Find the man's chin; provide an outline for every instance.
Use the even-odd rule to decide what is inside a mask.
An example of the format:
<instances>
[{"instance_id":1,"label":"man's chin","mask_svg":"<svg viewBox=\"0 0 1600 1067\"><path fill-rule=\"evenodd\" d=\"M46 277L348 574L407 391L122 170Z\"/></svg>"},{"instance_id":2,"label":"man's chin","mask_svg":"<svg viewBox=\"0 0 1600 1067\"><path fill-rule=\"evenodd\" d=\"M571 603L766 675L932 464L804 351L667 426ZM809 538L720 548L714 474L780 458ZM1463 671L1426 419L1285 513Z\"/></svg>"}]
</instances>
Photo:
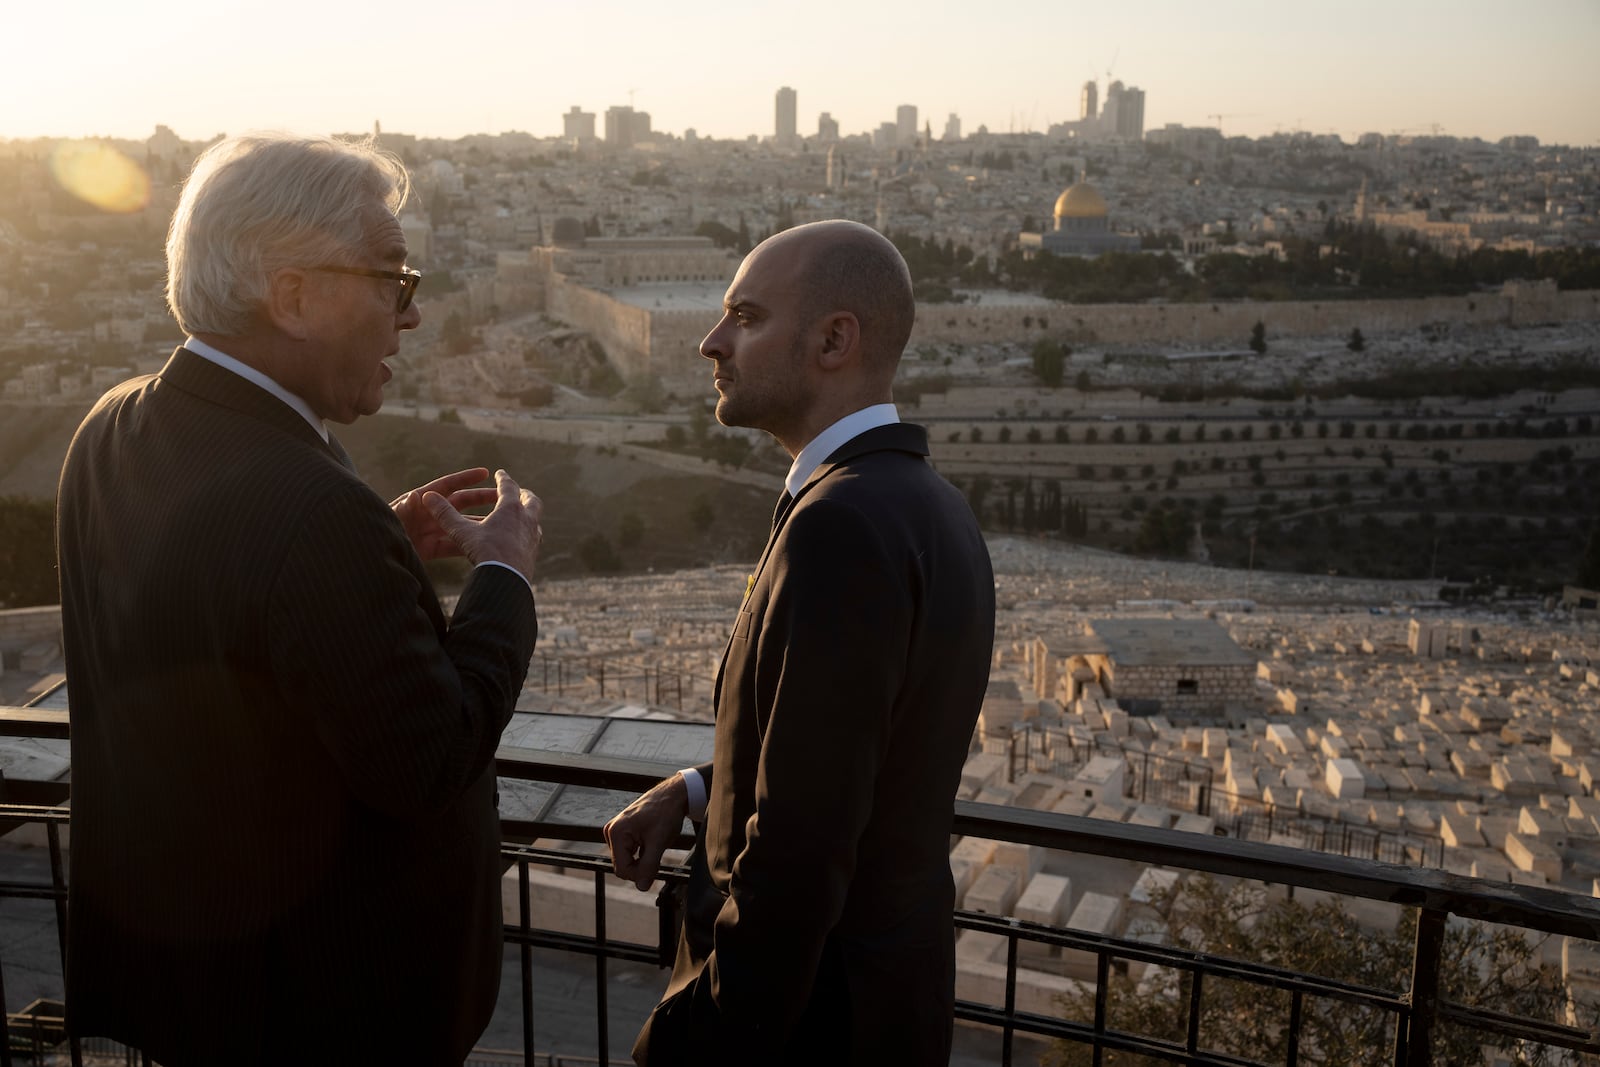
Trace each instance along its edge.
<instances>
[{"instance_id":1,"label":"man's chin","mask_svg":"<svg viewBox=\"0 0 1600 1067\"><path fill-rule=\"evenodd\" d=\"M725 396L718 399L714 411L715 417L720 424L726 427L741 427L748 424L741 420L737 404Z\"/></svg>"}]
</instances>

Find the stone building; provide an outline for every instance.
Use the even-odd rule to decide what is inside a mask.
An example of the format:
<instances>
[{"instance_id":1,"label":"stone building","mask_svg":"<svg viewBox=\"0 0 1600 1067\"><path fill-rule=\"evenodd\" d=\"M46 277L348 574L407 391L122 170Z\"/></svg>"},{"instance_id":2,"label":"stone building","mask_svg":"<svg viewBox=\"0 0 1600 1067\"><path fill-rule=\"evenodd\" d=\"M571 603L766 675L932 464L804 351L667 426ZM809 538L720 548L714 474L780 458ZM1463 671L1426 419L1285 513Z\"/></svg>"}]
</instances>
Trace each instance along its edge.
<instances>
[{"instance_id":1,"label":"stone building","mask_svg":"<svg viewBox=\"0 0 1600 1067\"><path fill-rule=\"evenodd\" d=\"M1106 645L1106 653L1088 658L1105 693L1126 706L1137 701L1154 701L1164 710L1219 713L1231 707L1250 706L1257 701L1254 679L1258 658L1239 647L1222 627L1211 619L1139 619L1090 620L1090 629Z\"/></svg>"},{"instance_id":2,"label":"stone building","mask_svg":"<svg viewBox=\"0 0 1600 1067\"><path fill-rule=\"evenodd\" d=\"M1089 620L1087 632L1035 636L1025 652L1034 695L1070 704L1096 688L1129 710L1220 714L1226 710L1252 708L1259 702L1255 681L1258 659L1238 646L1220 625L1209 619L1126 618Z\"/></svg>"}]
</instances>

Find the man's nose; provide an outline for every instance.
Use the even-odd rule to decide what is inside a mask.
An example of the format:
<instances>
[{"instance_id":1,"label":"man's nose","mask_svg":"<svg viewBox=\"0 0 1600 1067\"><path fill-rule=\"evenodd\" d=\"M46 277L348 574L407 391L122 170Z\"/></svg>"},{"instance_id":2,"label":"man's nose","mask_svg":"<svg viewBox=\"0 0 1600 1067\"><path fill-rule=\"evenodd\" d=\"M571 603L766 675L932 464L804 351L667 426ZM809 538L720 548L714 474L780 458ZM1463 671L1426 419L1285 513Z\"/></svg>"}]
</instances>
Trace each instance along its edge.
<instances>
[{"instance_id":1,"label":"man's nose","mask_svg":"<svg viewBox=\"0 0 1600 1067\"><path fill-rule=\"evenodd\" d=\"M699 348L700 355L710 359L717 360L724 358L726 350L722 340L722 328L720 324L711 330L701 342Z\"/></svg>"},{"instance_id":2,"label":"man's nose","mask_svg":"<svg viewBox=\"0 0 1600 1067\"><path fill-rule=\"evenodd\" d=\"M401 330L408 330L417 328L421 320L419 303L414 300L398 317L397 328Z\"/></svg>"}]
</instances>

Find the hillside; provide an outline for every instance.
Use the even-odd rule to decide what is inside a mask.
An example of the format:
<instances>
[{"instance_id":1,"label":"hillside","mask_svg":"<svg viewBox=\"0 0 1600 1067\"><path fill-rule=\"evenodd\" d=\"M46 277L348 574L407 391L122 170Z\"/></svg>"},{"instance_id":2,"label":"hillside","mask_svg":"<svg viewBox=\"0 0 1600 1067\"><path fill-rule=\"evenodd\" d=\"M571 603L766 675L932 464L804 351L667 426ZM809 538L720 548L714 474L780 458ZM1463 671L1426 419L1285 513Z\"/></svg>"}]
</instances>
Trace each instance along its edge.
<instances>
[{"instance_id":1,"label":"hillside","mask_svg":"<svg viewBox=\"0 0 1600 1067\"><path fill-rule=\"evenodd\" d=\"M542 576L579 576L614 561L620 570L634 572L753 560L759 553L770 521L772 501L770 493L709 476L672 474L612 450L503 437L451 425L380 415L336 430L363 475L386 500L439 474L471 466L503 467L545 501ZM0 404L0 496L54 497L60 465L75 428L90 405L27 407ZM615 556L609 560L599 537Z\"/></svg>"}]
</instances>

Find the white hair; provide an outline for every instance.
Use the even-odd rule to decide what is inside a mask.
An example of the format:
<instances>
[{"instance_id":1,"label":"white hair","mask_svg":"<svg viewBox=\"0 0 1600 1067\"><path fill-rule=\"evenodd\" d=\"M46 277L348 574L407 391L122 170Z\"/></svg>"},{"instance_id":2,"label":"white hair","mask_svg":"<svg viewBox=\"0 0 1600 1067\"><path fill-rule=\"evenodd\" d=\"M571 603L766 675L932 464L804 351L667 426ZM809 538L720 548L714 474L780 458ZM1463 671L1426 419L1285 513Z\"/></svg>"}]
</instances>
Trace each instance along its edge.
<instances>
[{"instance_id":1,"label":"white hair","mask_svg":"<svg viewBox=\"0 0 1600 1067\"><path fill-rule=\"evenodd\" d=\"M397 213L409 190L408 174L400 160L371 141L353 142L260 132L223 140L210 147L196 160L171 221L167 241L167 302L180 327L189 333L240 336L250 332L257 310L264 304L271 273L284 268L350 264L362 251L371 209L378 205Z\"/></svg>"}]
</instances>

